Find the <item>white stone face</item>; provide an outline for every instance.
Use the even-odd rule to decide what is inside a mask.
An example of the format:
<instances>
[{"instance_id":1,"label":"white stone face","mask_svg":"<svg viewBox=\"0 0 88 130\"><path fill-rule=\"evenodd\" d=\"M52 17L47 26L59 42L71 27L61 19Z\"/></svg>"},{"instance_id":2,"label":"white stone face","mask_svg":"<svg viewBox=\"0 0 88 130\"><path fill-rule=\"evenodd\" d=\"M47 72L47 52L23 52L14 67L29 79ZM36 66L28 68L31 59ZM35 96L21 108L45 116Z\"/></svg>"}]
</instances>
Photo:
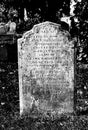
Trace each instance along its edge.
<instances>
[{"instance_id":1,"label":"white stone face","mask_svg":"<svg viewBox=\"0 0 88 130\"><path fill-rule=\"evenodd\" d=\"M8 31L12 32L15 32L16 30L16 23L15 22L11 22L10 25L10 30Z\"/></svg>"},{"instance_id":2,"label":"white stone face","mask_svg":"<svg viewBox=\"0 0 88 130\"><path fill-rule=\"evenodd\" d=\"M44 22L33 27L33 29L25 33L22 38L18 40L18 55L19 75L19 86L20 106L20 114L22 114L26 112L28 113L32 113L36 114L40 113L44 113L48 111L52 113L57 113L59 114L73 112L73 104L74 78L74 55L73 42L69 39L70 36L68 32L64 31L61 30L61 26L57 24L49 22Z\"/></svg>"}]
</instances>

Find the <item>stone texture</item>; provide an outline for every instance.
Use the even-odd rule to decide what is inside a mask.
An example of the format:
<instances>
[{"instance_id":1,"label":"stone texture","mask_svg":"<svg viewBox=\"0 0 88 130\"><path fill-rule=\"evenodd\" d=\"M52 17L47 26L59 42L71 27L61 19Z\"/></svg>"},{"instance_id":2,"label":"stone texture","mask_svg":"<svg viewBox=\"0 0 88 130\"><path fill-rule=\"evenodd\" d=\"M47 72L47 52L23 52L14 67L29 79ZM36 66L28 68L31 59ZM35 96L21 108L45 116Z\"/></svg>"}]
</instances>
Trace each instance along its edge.
<instances>
[{"instance_id":1,"label":"stone texture","mask_svg":"<svg viewBox=\"0 0 88 130\"><path fill-rule=\"evenodd\" d=\"M73 111L73 102L74 82L74 51L73 46L74 48L74 42L71 40L70 35L67 31L62 30L60 25L50 22L45 22L34 26L33 29L25 33L21 39L18 39L18 56L19 76L19 86L20 106L20 114L27 113L37 115L40 113L46 113L57 114L59 115L63 113L72 113Z\"/></svg>"}]
</instances>

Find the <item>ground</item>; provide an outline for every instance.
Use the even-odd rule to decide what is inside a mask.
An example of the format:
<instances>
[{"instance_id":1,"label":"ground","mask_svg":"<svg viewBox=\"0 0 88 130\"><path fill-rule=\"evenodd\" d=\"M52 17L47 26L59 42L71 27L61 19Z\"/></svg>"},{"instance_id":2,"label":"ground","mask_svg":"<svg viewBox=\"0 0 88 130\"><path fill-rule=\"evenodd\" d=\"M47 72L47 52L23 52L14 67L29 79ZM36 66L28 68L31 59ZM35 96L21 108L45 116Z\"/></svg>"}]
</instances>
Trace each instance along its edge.
<instances>
[{"instance_id":1,"label":"ground","mask_svg":"<svg viewBox=\"0 0 88 130\"><path fill-rule=\"evenodd\" d=\"M18 68L17 63L0 62L0 130L87 130L88 128L88 105L87 103L88 99L87 94L88 96L88 75L88 71L87 67L80 66L78 70L77 68L76 79L77 79L76 88L76 99L77 99L75 103L76 103L75 106L77 113L73 114L62 115L62 116L55 119L48 116L45 118L46 117L38 118L25 116L21 116L20 118L19 111L19 96L18 77Z\"/></svg>"}]
</instances>

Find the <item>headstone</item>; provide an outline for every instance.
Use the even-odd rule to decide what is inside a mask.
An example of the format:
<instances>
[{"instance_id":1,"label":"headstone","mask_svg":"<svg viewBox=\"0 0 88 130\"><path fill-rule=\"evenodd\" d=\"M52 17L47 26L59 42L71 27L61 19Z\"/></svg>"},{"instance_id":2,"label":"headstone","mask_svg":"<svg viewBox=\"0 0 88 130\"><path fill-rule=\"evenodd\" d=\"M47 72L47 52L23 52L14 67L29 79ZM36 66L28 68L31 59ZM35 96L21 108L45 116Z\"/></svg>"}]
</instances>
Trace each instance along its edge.
<instances>
[{"instance_id":1,"label":"headstone","mask_svg":"<svg viewBox=\"0 0 88 130\"><path fill-rule=\"evenodd\" d=\"M16 23L15 22L11 22L9 26L10 28L8 33L15 33L16 29Z\"/></svg>"},{"instance_id":2,"label":"headstone","mask_svg":"<svg viewBox=\"0 0 88 130\"><path fill-rule=\"evenodd\" d=\"M50 22L45 22L34 26L33 29L25 33L21 39L18 39L18 62L19 82L19 86L20 106L20 113L21 115L25 113L37 115L41 113L44 114L50 113L59 115L63 113L72 113L73 111L73 103L74 83L74 48L73 50L74 45L72 40L71 40L69 32L62 30L61 25Z\"/></svg>"}]
</instances>

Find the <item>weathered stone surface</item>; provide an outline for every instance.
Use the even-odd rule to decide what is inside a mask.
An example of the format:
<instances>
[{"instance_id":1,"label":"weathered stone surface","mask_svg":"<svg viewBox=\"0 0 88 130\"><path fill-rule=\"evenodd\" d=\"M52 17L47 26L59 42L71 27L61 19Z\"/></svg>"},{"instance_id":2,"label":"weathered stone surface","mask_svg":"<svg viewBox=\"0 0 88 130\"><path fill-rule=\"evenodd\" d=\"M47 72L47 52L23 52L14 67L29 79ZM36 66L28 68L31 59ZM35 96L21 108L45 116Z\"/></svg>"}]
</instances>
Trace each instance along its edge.
<instances>
[{"instance_id":1,"label":"weathered stone surface","mask_svg":"<svg viewBox=\"0 0 88 130\"><path fill-rule=\"evenodd\" d=\"M33 27L33 29L25 33L22 38L18 40L18 56L19 76L19 84L20 104L20 114L27 113L32 113L36 114L41 113L47 113L47 112L60 114L65 113L73 112L73 101L74 81L74 54L73 43L70 38L70 34L66 31L62 30L60 25L50 22L44 22Z\"/></svg>"}]
</instances>

